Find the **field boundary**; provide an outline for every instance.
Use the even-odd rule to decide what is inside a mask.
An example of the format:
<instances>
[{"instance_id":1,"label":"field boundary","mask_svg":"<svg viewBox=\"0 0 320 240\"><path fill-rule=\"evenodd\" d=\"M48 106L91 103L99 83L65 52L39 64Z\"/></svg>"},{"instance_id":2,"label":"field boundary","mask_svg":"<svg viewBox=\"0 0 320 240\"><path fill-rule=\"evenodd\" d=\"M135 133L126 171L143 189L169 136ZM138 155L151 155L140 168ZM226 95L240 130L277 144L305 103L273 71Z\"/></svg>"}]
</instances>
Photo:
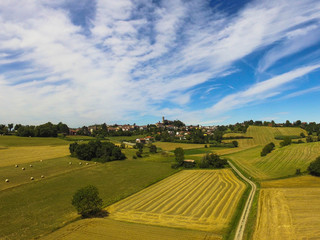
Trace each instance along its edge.
<instances>
[{"instance_id":1,"label":"field boundary","mask_svg":"<svg viewBox=\"0 0 320 240\"><path fill-rule=\"evenodd\" d=\"M245 206L242 213L237 229L234 240L242 240L244 231L250 211L252 204L256 191L256 184L244 176L229 160L228 162L230 166L231 166L233 170L237 172L238 175L252 187Z\"/></svg>"}]
</instances>

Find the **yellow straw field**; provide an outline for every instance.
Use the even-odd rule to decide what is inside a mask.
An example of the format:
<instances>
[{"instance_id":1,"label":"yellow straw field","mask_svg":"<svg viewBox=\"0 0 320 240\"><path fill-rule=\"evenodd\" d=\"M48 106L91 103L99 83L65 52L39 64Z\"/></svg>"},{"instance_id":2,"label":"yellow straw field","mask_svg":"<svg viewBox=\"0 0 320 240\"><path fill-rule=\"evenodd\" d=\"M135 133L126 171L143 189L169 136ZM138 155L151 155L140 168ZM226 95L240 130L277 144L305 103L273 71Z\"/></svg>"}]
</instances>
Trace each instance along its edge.
<instances>
[{"instance_id":1,"label":"yellow straw field","mask_svg":"<svg viewBox=\"0 0 320 240\"><path fill-rule=\"evenodd\" d=\"M69 152L68 145L63 145L59 146L39 146L17 147L13 147L2 149L0 149L0 167L8 166L18 164L33 162L41 160L56 158L65 156L70 154Z\"/></svg>"},{"instance_id":2,"label":"yellow straw field","mask_svg":"<svg viewBox=\"0 0 320 240\"><path fill-rule=\"evenodd\" d=\"M198 231L182 229L170 228L131 223L118 221L108 218L88 219L77 221L62 228L40 239L43 240L85 240L89 239L100 240L128 240L126 239L135 240L205 240L222 240L222 237L213 233Z\"/></svg>"},{"instance_id":3,"label":"yellow straw field","mask_svg":"<svg viewBox=\"0 0 320 240\"><path fill-rule=\"evenodd\" d=\"M253 239L269 240L288 239L298 239L319 239L320 233L320 197L320 182L319 178L308 176L307 176L271 181L263 183L261 187L272 187L261 189L259 201L257 220ZM282 189L278 187L283 186Z\"/></svg>"},{"instance_id":4,"label":"yellow straw field","mask_svg":"<svg viewBox=\"0 0 320 240\"><path fill-rule=\"evenodd\" d=\"M208 231L212 231L221 234L227 229L239 201L246 187L244 183L235 176L229 168L222 170L194 170L182 171L138 193L111 206L107 209L110 213L110 217L117 220L148 224Z\"/></svg>"}]
</instances>

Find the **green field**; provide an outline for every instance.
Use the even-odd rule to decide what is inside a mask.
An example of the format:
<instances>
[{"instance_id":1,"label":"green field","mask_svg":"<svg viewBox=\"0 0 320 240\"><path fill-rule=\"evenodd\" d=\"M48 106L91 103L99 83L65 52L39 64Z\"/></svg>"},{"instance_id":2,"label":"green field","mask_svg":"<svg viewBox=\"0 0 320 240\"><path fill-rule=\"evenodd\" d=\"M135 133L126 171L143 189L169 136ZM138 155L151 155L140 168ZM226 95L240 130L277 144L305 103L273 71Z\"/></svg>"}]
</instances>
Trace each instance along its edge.
<instances>
[{"instance_id":1,"label":"green field","mask_svg":"<svg viewBox=\"0 0 320 240\"><path fill-rule=\"evenodd\" d=\"M301 168L301 171L305 171L309 165L311 161L314 161L316 157L320 156L320 142L313 142L315 143L294 144L281 148L277 148L266 156L261 158L260 153L263 147L255 147L248 150L237 153L231 154L226 156L232 160L240 167L245 170L248 174L259 180L262 180L275 178L284 177L295 174L297 168Z\"/></svg>"},{"instance_id":2,"label":"green field","mask_svg":"<svg viewBox=\"0 0 320 240\"><path fill-rule=\"evenodd\" d=\"M205 144L198 144L180 143L162 142L155 142L154 144L158 147L166 151L170 151L174 150L179 147L183 148L184 149L190 149L199 148L203 148Z\"/></svg>"},{"instance_id":3,"label":"green field","mask_svg":"<svg viewBox=\"0 0 320 240\"><path fill-rule=\"evenodd\" d=\"M170 163L166 162L162 162L139 160L134 161L130 160L111 162L90 167L81 167L77 166L73 171L66 172L71 167L67 164L63 167L63 161L69 161L66 159L56 160L58 163L50 168L48 164L47 171L41 171L37 166L33 171L38 174L50 175L49 171L52 171L53 176L18 186L6 189L0 192L0 220L1 224L0 231L0 239L29 239L52 231L77 218L78 216L74 208L71 204L71 199L74 192L81 187L92 184L98 187L105 206L106 206L142 189L154 182L175 172L170 167ZM12 182L17 181L24 182L24 176L20 168L16 175L11 172L12 176ZM18 169L12 169L13 172Z\"/></svg>"}]
</instances>

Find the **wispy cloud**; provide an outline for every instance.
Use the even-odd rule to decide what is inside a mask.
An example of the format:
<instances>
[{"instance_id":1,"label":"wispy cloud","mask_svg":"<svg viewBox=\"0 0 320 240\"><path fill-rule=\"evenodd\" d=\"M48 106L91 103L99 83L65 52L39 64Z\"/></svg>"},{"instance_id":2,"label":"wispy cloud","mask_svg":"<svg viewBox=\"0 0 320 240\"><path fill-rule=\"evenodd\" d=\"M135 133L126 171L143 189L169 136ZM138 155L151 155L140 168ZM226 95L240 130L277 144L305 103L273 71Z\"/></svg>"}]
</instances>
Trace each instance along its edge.
<instances>
[{"instance_id":1,"label":"wispy cloud","mask_svg":"<svg viewBox=\"0 0 320 240\"><path fill-rule=\"evenodd\" d=\"M232 84L223 82L221 78L232 75L239 70L235 65L240 59L262 50L267 51L258 66L261 71L268 69L281 59L303 50L319 41L320 4L316 1L254 1L238 9L234 14L230 15L224 11L220 12L208 5L207 1L174 1L120 0L115 1L97 0L94 5L90 3L90 11L81 11L86 7L80 6L77 13L85 14L78 20L71 5L79 2L71 0L68 5L65 0L53 1L0 1L0 108L6 115L0 115L0 122L10 122L37 123L47 121L64 121L73 125L78 125L98 122L135 121L136 116L170 114L176 118L188 111L195 112L186 105L194 102L195 88L208 82L227 86ZM248 90L224 97L209 110L218 114L253 101L273 96L282 91L278 88L318 67L309 63L309 67L296 69L293 67L290 72L253 86L255 79L243 80L243 86L247 86ZM199 120L186 114L187 118L194 121ZM204 115L209 109L200 109Z\"/></svg>"},{"instance_id":2,"label":"wispy cloud","mask_svg":"<svg viewBox=\"0 0 320 240\"><path fill-rule=\"evenodd\" d=\"M236 108L240 108L244 106L252 103L256 103L263 100L279 95L282 91L281 87L285 84L289 83L300 77L301 77L315 70L320 68L320 63L319 65L315 65L299 68L295 70L289 72L275 77L259 83L255 84L245 91L241 91L237 93L229 95L225 97L212 107L208 112L215 113L220 113L228 111Z\"/></svg>"}]
</instances>

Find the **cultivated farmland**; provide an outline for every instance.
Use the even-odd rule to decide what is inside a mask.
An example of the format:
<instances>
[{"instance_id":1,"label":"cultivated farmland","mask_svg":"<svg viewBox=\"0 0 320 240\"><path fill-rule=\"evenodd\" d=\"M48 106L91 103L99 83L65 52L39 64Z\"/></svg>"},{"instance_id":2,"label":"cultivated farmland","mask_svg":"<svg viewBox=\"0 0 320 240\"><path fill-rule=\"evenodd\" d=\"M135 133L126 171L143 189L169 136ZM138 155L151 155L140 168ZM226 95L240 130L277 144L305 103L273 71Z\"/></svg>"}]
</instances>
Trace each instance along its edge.
<instances>
[{"instance_id":1,"label":"cultivated farmland","mask_svg":"<svg viewBox=\"0 0 320 240\"><path fill-rule=\"evenodd\" d=\"M313 143L295 144L281 148L278 148L266 156L261 158L260 153L263 147L257 147L244 151L228 155L228 157L244 170L252 176L257 179L262 180L283 177L290 175L294 175L297 168L301 168L301 171L305 171L309 165L311 161L316 160L314 159L320 155L320 142Z\"/></svg>"},{"instance_id":2,"label":"cultivated farmland","mask_svg":"<svg viewBox=\"0 0 320 240\"><path fill-rule=\"evenodd\" d=\"M109 207L110 217L117 220L156 225L193 229L197 230L212 231L216 233L223 234L227 229L233 216L239 201L246 187L247 186L235 176L229 168L224 170L193 170L183 171L172 176L140 192Z\"/></svg>"},{"instance_id":3,"label":"cultivated farmland","mask_svg":"<svg viewBox=\"0 0 320 240\"><path fill-rule=\"evenodd\" d=\"M272 188L262 188L260 194L257 221L253 239L266 239L270 240L283 239L319 239L320 233L320 197L319 199L320 191L320 179L307 176L266 182L265 185ZM278 186L288 186L290 187L280 188ZM296 187L294 186L294 182L296 182Z\"/></svg>"},{"instance_id":4,"label":"cultivated farmland","mask_svg":"<svg viewBox=\"0 0 320 240\"><path fill-rule=\"evenodd\" d=\"M259 145L264 145L270 142L274 142L275 144L279 144L280 140L276 140L275 137L281 135L300 135L300 133L305 133L303 134L308 135L306 131L300 128L288 127L275 127L253 126L249 126L246 133L240 134L242 133L228 133L224 135L224 137L239 136L253 137L251 138L253 139L235 139L239 142L239 146L242 147L246 148L247 147L251 147ZM224 140L224 142L229 142L233 140L231 140Z\"/></svg>"}]
</instances>

